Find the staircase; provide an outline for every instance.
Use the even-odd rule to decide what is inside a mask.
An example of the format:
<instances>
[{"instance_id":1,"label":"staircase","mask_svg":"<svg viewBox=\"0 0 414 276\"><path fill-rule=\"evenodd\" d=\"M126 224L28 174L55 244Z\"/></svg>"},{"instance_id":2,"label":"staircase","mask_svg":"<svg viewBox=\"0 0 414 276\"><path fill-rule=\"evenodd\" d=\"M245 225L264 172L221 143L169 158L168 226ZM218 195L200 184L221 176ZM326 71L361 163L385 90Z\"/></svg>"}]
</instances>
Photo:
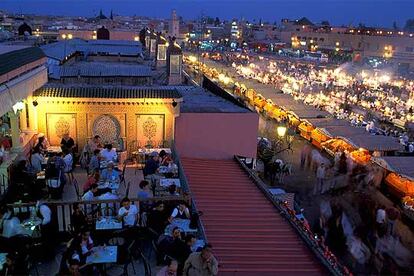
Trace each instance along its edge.
<instances>
[{"instance_id":1,"label":"staircase","mask_svg":"<svg viewBox=\"0 0 414 276\"><path fill-rule=\"evenodd\" d=\"M212 244L214 253L219 262L219 275L317 275L326 274L325 270L289 224L278 212L234 160L213 160L182 158L181 162L198 210L204 213L201 219L204 226L208 242Z\"/></svg>"}]
</instances>

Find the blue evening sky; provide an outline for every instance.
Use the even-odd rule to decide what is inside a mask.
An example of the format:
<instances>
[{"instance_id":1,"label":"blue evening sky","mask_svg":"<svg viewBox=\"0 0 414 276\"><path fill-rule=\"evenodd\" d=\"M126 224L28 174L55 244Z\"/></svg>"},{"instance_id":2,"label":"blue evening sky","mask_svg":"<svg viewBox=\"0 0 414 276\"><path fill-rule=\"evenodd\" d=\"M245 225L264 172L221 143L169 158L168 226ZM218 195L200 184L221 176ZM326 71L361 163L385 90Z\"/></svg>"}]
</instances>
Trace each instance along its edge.
<instances>
[{"instance_id":1,"label":"blue evening sky","mask_svg":"<svg viewBox=\"0 0 414 276\"><path fill-rule=\"evenodd\" d=\"M92 16L98 14L101 7L107 16L112 8L116 14L129 15L144 15L152 17L163 18L169 17L171 10L176 9L178 14L187 19L195 18L203 14L213 16L217 16L222 19L245 18L249 20L261 18L273 22L285 18L297 18L305 16L314 21L329 20L331 24L342 25L357 24L361 22L367 25L391 27L395 20L400 28L408 18L414 18L414 0L219 0L98 0L0 0L0 9L15 12L62 15Z\"/></svg>"}]
</instances>

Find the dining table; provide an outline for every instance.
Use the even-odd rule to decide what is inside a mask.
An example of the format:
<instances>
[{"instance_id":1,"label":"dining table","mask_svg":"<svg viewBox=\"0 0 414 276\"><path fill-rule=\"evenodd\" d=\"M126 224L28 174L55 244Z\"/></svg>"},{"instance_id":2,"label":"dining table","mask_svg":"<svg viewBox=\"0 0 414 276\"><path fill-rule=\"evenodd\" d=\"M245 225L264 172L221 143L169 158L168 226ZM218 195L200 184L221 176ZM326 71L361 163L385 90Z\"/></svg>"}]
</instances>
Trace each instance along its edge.
<instances>
[{"instance_id":1,"label":"dining table","mask_svg":"<svg viewBox=\"0 0 414 276\"><path fill-rule=\"evenodd\" d=\"M25 234L31 237L35 236L36 234L40 234L40 230L39 228L42 223L42 219L41 219L38 217L32 217L30 218L25 220L21 222L21 225L25 231Z\"/></svg>"},{"instance_id":2,"label":"dining table","mask_svg":"<svg viewBox=\"0 0 414 276\"><path fill-rule=\"evenodd\" d=\"M102 217L96 221L95 228L97 230L118 230L122 229L122 222L119 221L116 217L110 216L105 216L107 217Z\"/></svg>"},{"instance_id":3,"label":"dining table","mask_svg":"<svg viewBox=\"0 0 414 276\"><path fill-rule=\"evenodd\" d=\"M187 233L195 233L199 230L197 229L190 228L190 220L188 219L173 219L171 223L166 227L165 232L166 235L172 235L172 230L176 227L178 227L182 232Z\"/></svg>"},{"instance_id":4,"label":"dining table","mask_svg":"<svg viewBox=\"0 0 414 276\"><path fill-rule=\"evenodd\" d=\"M86 263L89 264L103 264L116 263L117 261L117 246L98 246L92 248L92 254L89 255L86 259Z\"/></svg>"},{"instance_id":5,"label":"dining table","mask_svg":"<svg viewBox=\"0 0 414 276\"><path fill-rule=\"evenodd\" d=\"M174 185L178 188L182 187L181 186L180 179L178 178L161 178L160 181L160 186L166 188L172 185Z\"/></svg>"}]
</instances>

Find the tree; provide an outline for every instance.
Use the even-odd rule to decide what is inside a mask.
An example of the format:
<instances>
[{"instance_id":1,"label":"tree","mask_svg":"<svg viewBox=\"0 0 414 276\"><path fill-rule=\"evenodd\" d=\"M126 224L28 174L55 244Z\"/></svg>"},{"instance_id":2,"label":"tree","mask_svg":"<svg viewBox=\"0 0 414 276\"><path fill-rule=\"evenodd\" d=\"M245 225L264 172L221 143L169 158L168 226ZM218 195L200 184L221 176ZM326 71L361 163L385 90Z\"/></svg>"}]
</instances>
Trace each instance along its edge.
<instances>
[{"instance_id":1,"label":"tree","mask_svg":"<svg viewBox=\"0 0 414 276\"><path fill-rule=\"evenodd\" d=\"M414 19L408 19L405 24L404 30L406 31L413 32L414 32Z\"/></svg>"}]
</instances>

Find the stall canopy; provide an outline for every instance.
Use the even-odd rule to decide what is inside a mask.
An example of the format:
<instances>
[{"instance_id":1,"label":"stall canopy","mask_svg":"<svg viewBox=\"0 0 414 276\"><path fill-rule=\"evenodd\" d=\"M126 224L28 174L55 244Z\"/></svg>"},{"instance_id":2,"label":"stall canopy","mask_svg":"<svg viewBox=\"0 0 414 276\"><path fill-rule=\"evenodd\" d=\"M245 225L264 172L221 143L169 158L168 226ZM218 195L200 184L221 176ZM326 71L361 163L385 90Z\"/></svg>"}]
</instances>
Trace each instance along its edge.
<instances>
[{"instance_id":1,"label":"stall canopy","mask_svg":"<svg viewBox=\"0 0 414 276\"><path fill-rule=\"evenodd\" d=\"M319 127L321 131L325 134L330 137L337 138L350 138L357 135L362 135L366 134L366 133L365 129L361 128L357 128L348 126L328 126L326 127Z\"/></svg>"},{"instance_id":2,"label":"stall canopy","mask_svg":"<svg viewBox=\"0 0 414 276\"><path fill-rule=\"evenodd\" d=\"M413 181L414 181L414 156L405 157L405 156L387 156L379 158L385 162L378 162L378 163L383 165L386 169L402 175L405 176Z\"/></svg>"},{"instance_id":3,"label":"stall canopy","mask_svg":"<svg viewBox=\"0 0 414 276\"><path fill-rule=\"evenodd\" d=\"M304 120L313 126L313 127L318 128L323 128L331 126L346 126L350 127L350 125L347 121L343 120L339 120L334 118L309 118Z\"/></svg>"},{"instance_id":4,"label":"stall canopy","mask_svg":"<svg viewBox=\"0 0 414 276\"><path fill-rule=\"evenodd\" d=\"M355 135L348 138L349 141L355 146L359 148L363 148L370 151L382 151L382 152L402 150L402 145L397 142L396 138L390 136L376 135L370 135L367 133L360 135Z\"/></svg>"}]
</instances>

